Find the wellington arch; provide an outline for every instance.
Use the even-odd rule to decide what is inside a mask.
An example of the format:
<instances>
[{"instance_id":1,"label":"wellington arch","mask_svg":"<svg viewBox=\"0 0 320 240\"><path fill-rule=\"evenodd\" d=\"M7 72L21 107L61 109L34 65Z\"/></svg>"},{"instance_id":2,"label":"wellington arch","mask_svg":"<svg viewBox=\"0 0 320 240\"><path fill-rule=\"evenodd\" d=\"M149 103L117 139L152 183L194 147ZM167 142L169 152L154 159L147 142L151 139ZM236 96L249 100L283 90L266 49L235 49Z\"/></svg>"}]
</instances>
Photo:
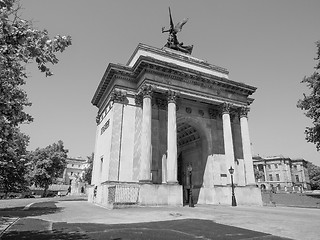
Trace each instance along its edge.
<instances>
[{"instance_id":1,"label":"wellington arch","mask_svg":"<svg viewBox=\"0 0 320 240\"><path fill-rule=\"evenodd\" d=\"M92 100L92 104L98 108L92 184L89 190L89 201L112 208L124 205L180 205L187 204L190 194L195 204L219 204L230 205L232 193L230 167L234 169L235 194L238 205L262 205L261 193L255 184L247 115L253 99L249 97L255 92L256 88L230 79L226 69L208 63L191 55L165 47L160 49L139 43L126 65L110 63L105 72Z\"/></svg>"}]
</instances>

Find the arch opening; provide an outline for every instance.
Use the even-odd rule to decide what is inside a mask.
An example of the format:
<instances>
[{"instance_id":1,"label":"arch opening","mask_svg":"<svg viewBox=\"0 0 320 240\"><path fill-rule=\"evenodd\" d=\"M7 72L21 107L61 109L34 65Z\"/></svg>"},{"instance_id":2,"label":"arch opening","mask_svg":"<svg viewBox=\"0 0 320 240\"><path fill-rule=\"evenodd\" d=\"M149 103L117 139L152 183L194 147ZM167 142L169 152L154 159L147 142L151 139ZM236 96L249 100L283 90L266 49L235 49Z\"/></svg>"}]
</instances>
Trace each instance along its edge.
<instances>
[{"instance_id":1,"label":"arch opening","mask_svg":"<svg viewBox=\"0 0 320 240\"><path fill-rule=\"evenodd\" d=\"M202 134L200 126L195 124L191 119L185 118L178 118L177 125L177 136L178 158L178 164L177 173L178 183L183 186L183 201L184 205L189 204L189 196L191 185L192 183L192 190L193 202L196 204L198 201L200 190L203 184L203 180L207 157L207 149L206 138L204 134ZM187 169L190 164L192 167L192 176L189 175Z\"/></svg>"}]
</instances>

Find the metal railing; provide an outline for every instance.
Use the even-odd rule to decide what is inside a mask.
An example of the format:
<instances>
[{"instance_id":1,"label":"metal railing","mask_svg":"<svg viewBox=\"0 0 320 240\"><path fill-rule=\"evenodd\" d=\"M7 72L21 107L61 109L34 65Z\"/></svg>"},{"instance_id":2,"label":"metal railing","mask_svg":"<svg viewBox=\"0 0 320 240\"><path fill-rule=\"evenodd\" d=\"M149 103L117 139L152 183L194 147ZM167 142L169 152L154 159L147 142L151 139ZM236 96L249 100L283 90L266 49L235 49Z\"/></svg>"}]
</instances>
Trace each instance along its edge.
<instances>
[{"instance_id":1,"label":"metal railing","mask_svg":"<svg viewBox=\"0 0 320 240\"><path fill-rule=\"evenodd\" d=\"M111 204L115 203L118 204L133 204L138 203L139 193L140 188L139 185L135 184L131 184L121 185L116 184L108 187L108 203Z\"/></svg>"}]
</instances>

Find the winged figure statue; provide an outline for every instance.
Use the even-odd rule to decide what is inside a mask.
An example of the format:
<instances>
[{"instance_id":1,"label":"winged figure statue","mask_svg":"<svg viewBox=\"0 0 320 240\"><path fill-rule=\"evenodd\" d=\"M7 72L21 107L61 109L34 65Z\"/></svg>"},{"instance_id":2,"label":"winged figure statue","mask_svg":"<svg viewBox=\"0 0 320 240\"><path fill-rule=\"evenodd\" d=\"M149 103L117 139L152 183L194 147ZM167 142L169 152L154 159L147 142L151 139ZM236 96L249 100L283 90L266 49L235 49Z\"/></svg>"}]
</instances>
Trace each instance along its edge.
<instances>
[{"instance_id":1,"label":"winged figure statue","mask_svg":"<svg viewBox=\"0 0 320 240\"><path fill-rule=\"evenodd\" d=\"M169 6L170 27L169 29L165 30L165 27L162 28L162 33L167 32L169 32L169 35L168 40L165 46L166 47L183 52L189 54L191 54L193 49L193 45L189 46L184 46L182 42L180 43L177 38L177 33L181 31L183 26L187 23L188 19L188 18L183 19L182 21L178 23L174 26L171 14L171 10Z\"/></svg>"}]
</instances>

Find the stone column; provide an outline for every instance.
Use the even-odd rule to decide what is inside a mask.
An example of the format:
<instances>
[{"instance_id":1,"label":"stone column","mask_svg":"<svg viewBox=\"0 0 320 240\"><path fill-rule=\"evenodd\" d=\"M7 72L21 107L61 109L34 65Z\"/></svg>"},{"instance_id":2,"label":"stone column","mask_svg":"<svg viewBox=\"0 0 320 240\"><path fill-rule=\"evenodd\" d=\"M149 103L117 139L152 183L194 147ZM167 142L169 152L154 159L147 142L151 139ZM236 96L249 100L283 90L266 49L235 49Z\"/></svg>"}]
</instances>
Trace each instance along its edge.
<instances>
[{"instance_id":1,"label":"stone column","mask_svg":"<svg viewBox=\"0 0 320 240\"><path fill-rule=\"evenodd\" d=\"M167 181L167 159L165 154L163 154L162 159L162 182L164 185Z\"/></svg>"},{"instance_id":2,"label":"stone column","mask_svg":"<svg viewBox=\"0 0 320 240\"><path fill-rule=\"evenodd\" d=\"M253 166L252 154L251 149L251 144L249 134L248 121L247 116L249 109L248 107L242 107L240 111L240 122L241 132L242 144L244 161L245 165L245 169L246 181L247 185L255 185L254 171Z\"/></svg>"},{"instance_id":3,"label":"stone column","mask_svg":"<svg viewBox=\"0 0 320 240\"><path fill-rule=\"evenodd\" d=\"M234 153L233 142L231 126L230 113L231 104L227 103L223 103L222 107L222 111L223 131L224 145L226 160L227 171L228 179L227 177L227 182L231 184L231 178L230 174L228 170L231 166L234 170L235 169L234 158Z\"/></svg>"},{"instance_id":4,"label":"stone column","mask_svg":"<svg viewBox=\"0 0 320 240\"><path fill-rule=\"evenodd\" d=\"M264 182L268 181L267 180L267 174L266 165L265 161L263 165L264 173Z\"/></svg>"},{"instance_id":5,"label":"stone column","mask_svg":"<svg viewBox=\"0 0 320 240\"><path fill-rule=\"evenodd\" d=\"M152 110L152 106L151 102L153 89L151 85L146 85L141 88L141 92L143 96L143 111L142 122L141 145L141 151L140 172L139 181L142 182L151 182L151 163L152 157L151 132Z\"/></svg>"},{"instance_id":6,"label":"stone column","mask_svg":"<svg viewBox=\"0 0 320 240\"><path fill-rule=\"evenodd\" d=\"M173 91L169 90L168 93L168 122L167 143L167 183L172 184L177 184L177 139L176 118L176 103L177 93Z\"/></svg>"}]
</instances>

